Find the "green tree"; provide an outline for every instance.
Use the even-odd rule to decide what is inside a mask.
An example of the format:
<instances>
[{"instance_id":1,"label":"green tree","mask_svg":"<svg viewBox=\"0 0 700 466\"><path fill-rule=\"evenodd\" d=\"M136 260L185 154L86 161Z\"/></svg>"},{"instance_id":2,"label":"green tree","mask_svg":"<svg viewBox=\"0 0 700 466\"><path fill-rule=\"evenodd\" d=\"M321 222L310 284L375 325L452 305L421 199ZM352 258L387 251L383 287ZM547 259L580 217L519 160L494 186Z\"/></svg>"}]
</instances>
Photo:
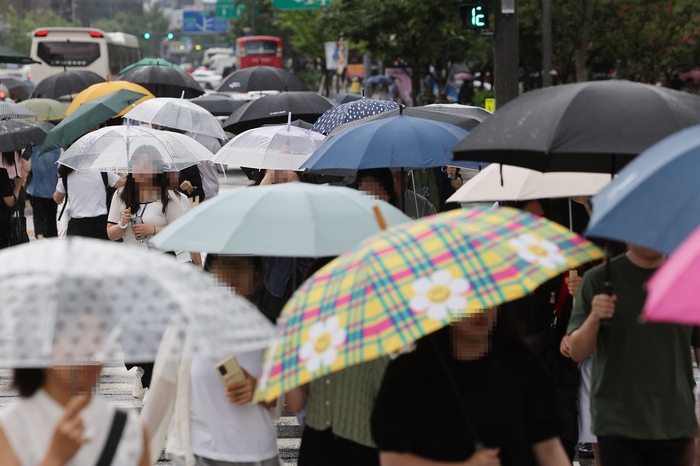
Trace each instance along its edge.
<instances>
[{"instance_id":1,"label":"green tree","mask_svg":"<svg viewBox=\"0 0 700 466\"><path fill-rule=\"evenodd\" d=\"M163 9L158 2L153 2L149 10L140 15L135 15L118 12L113 18L96 22L95 27L103 30L106 32L121 32L132 34L138 38L140 46L144 56L158 57L160 54L160 43L167 37L169 24L169 19L164 16ZM146 39L143 33L150 33L150 38Z\"/></svg>"},{"instance_id":2,"label":"green tree","mask_svg":"<svg viewBox=\"0 0 700 466\"><path fill-rule=\"evenodd\" d=\"M68 22L52 11L48 10L26 10L22 19L14 8L10 5L5 12L5 20L7 28L3 37L4 45L23 54L29 55L31 46L32 39L29 35L31 31L43 27L72 26L72 23Z\"/></svg>"}]
</instances>

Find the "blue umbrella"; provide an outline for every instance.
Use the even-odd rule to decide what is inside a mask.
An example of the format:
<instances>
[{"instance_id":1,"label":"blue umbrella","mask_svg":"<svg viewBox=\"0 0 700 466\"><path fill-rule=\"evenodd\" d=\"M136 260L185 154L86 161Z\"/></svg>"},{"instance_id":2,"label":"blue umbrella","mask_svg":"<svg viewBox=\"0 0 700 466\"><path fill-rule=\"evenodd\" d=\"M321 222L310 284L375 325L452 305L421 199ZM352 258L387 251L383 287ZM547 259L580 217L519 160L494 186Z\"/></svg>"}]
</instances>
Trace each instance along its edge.
<instances>
[{"instance_id":1,"label":"blue umbrella","mask_svg":"<svg viewBox=\"0 0 700 466\"><path fill-rule=\"evenodd\" d=\"M617 178L606 188L593 198L593 213L585 236L611 239L635 244L667 254L671 253L688 235L700 225L700 210L698 202L700 198L700 184L697 177L700 172L700 124L678 132L662 140L642 153L620 171Z\"/></svg>"},{"instance_id":2,"label":"blue umbrella","mask_svg":"<svg viewBox=\"0 0 700 466\"><path fill-rule=\"evenodd\" d=\"M321 145L300 169L308 169L314 173L347 176L354 176L357 170L376 168L416 169L437 167L452 164L451 144L469 134L466 130L446 123L401 115L371 122L346 129Z\"/></svg>"},{"instance_id":3,"label":"blue umbrella","mask_svg":"<svg viewBox=\"0 0 700 466\"><path fill-rule=\"evenodd\" d=\"M367 79L365 83L371 84L382 85L386 85L388 86L393 84L394 83L392 79L386 76L382 75L374 75Z\"/></svg>"},{"instance_id":4,"label":"blue umbrella","mask_svg":"<svg viewBox=\"0 0 700 466\"><path fill-rule=\"evenodd\" d=\"M339 105L328 110L316 121L311 130L323 134L327 134L336 127L342 124L358 120L392 110L399 109L399 104L391 101L379 100L363 98L363 99Z\"/></svg>"}]
</instances>

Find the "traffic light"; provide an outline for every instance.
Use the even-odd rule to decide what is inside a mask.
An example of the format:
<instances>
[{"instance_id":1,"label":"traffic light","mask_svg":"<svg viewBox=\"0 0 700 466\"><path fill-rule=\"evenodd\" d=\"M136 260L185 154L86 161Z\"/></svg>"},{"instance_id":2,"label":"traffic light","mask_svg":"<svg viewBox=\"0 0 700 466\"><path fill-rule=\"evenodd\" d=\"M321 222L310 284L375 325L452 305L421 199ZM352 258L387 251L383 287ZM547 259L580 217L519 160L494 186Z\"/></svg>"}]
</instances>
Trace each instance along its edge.
<instances>
[{"instance_id":1,"label":"traffic light","mask_svg":"<svg viewBox=\"0 0 700 466\"><path fill-rule=\"evenodd\" d=\"M172 33L168 33L167 37L170 41L171 40L174 38L174 34Z\"/></svg>"},{"instance_id":2,"label":"traffic light","mask_svg":"<svg viewBox=\"0 0 700 466\"><path fill-rule=\"evenodd\" d=\"M145 32L143 36L144 38L145 39L150 39L151 36L150 33L146 32L146 34Z\"/></svg>"},{"instance_id":3,"label":"traffic light","mask_svg":"<svg viewBox=\"0 0 700 466\"><path fill-rule=\"evenodd\" d=\"M479 30L488 30L489 26L489 0L471 0L460 5L460 12L464 29Z\"/></svg>"},{"instance_id":4,"label":"traffic light","mask_svg":"<svg viewBox=\"0 0 700 466\"><path fill-rule=\"evenodd\" d=\"M202 46L198 44L196 44L194 48L198 51L201 50Z\"/></svg>"}]
</instances>

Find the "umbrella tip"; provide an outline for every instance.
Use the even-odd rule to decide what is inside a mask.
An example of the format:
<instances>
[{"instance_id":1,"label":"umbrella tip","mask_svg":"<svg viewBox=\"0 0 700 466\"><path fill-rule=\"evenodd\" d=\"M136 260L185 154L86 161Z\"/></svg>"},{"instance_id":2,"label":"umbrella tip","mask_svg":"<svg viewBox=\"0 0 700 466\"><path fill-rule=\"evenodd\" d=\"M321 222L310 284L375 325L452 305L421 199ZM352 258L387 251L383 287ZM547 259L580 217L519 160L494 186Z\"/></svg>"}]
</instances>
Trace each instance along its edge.
<instances>
[{"instance_id":1,"label":"umbrella tip","mask_svg":"<svg viewBox=\"0 0 700 466\"><path fill-rule=\"evenodd\" d=\"M403 115L403 109L407 107L406 106L402 104L399 105L400 115Z\"/></svg>"},{"instance_id":2,"label":"umbrella tip","mask_svg":"<svg viewBox=\"0 0 700 466\"><path fill-rule=\"evenodd\" d=\"M291 127L292 115L292 113L290 112L288 112L288 118L287 131L289 131Z\"/></svg>"},{"instance_id":3,"label":"umbrella tip","mask_svg":"<svg viewBox=\"0 0 700 466\"><path fill-rule=\"evenodd\" d=\"M259 57L259 66L261 66L261 60Z\"/></svg>"},{"instance_id":4,"label":"umbrella tip","mask_svg":"<svg viewBox=\"0 0 700 466\"><path fill-rule=\"evenodd\" d=\"M383 216L379 208L376 204L373 208L374 213L378 224L380 228L380 230L384 230L388 227Z\"/></svg>"},{"instance_id":5,"label":"umbrella tip","mask_svg":"<svg viewBox=\"0 0 700 466\"><path fill-rule=\"evenodd\" d=\"M183 100L185 95L185 90L183 90L181 94L181 100Z\"/></svg>"},{"instance_id":6,"label":"umbrella tip","mask_svg":"<svg viewBox=\"0 0 700 466\"><path fill-rule=\"evenodd\" d=\"M106 75L106 82L109 83L110 81L109 75Z\"/></svg>"},{"instance_id":7,"label":"umbrella tip","mask_svg":"<svg viewBox=\"0 0 700 466\"><path fill-rule=\"evenodd\" d=\"M365 95L365 90L364 86L361 90L362 96L364 99Z\"/></svg>"}]
</instances>

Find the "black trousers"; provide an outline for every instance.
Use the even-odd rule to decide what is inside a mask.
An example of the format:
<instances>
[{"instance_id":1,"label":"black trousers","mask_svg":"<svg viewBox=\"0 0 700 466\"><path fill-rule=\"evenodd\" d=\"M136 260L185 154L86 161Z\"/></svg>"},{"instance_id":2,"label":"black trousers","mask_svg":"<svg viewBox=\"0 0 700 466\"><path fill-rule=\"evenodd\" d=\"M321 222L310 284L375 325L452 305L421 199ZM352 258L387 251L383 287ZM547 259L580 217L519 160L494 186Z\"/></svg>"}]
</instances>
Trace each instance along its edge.
<instances>
[{"instance_id":1,"label":"black trousers","mask_svg":"<svg viewBox=\"0 0 700 466\"><path fill-rule=\"evenodd\" d=\"M33 216L35 236L42 235L47 238L58 236L56 217L57 217L57 206L55 202L52 198L45 198L30 196L28 196L33 212Z\"/></svg>"},{"instance_id":2,"label":"black trousers","mask_svg":"<svg viewBox=\"0 0 700 466\"><path fill-rule=\"evenodd\" d=\"M9 247L9 242L11 230L10 228L9 219L11 217L0 216L0 249Z\"/></svg>"},{"instance_id":3,"label":"black trousers","mask_svg":"<svg viewBox=\"0 0 700 466\"><path fill-rule=\"evenodd\" d=\"M78 236L109 240L107 233L107 223L108 215L105 214L101 216L85 218L71 218L68 225L67 236Z\"/></svg>"},{"instance_id":4,"label":"black trousers","mask_svg":"<svg viewBox=\"0 0 700 466\"><path fill-rule=\"evenodd\" d=\"M606 465L623 466L690 466L690 450L694 444L693 439L651 440L643 440L613 437L598 436L598 444L601 462Z\"/></svg>"},{"instance_id":5,"label":"black trousers","mask_svg":"<svg viewBox=\"0 0 700 466\"><path fill-rule=\"evenodd\" d=\"M297 466L379 466L379 451L374 449L334 435L331 428L321 431L306 426L303 431Z\"/></svg>"}]
</instances>

